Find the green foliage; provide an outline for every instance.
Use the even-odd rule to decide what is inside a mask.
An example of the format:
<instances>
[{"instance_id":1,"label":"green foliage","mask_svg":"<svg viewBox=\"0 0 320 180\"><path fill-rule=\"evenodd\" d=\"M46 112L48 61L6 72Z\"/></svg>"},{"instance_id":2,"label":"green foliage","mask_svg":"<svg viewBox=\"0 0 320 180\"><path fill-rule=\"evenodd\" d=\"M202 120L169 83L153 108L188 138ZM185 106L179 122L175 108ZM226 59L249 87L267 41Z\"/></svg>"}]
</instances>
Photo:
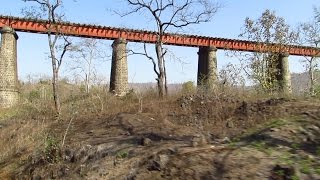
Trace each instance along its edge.
<instances>
[{"instance_id":1,"label":"green foliage","mask_svg":"<svg viewBox=\"0 0 320 180\"><path fill-rule=\"evenodd\" d=\"M263 43L277 43L281 46L288 44L291 44L297 41L298 37L298 33L291 30L289 25L285 21L285 19L281 17L276 15L275 12L266 9L258 19L252 19L248 17L245 20L243 31L239 36L248 40L257 41ZM279 83L277 80L279 75L279 71L278 69L279 63L278 59L280 54L275 53L253 52L255 53L246 54L243 58L247 64L245 67L249 77L253 80L259 85L259 89L263 90L263 92L267 92L271 93L278 88Z\"/></svg>"},{"instance_id":2,"label":"green foliage","mask_svg":"<svg viewBox=\"0 0 320 180\"><path fill-rule=\"evenodd\" d=\"M295 150L299 149L301 145L296 143L294 143L290 146Z\"/></svg>"},{"instance_id":3,"label":"green foliage","mask_svg":"<svg viewBox=\"0 0 320 180\"><path fill-rule=\"evenodd\" d=\"M232 141L227 145L231 148L236 148L237 147L237 143L236 142L238 141L234 140Z\"/></svg>"},{"instance_id":4,"label":"green foliage","mask_svg":"<svg viewBox=\"0 0 320 180\"><path fill-rule=\"evenodd\" d=\"M314 89L314 93L316 97L320 97L320 85L316 85Z\"/></svg>"},{"instance_id":5,"label":"green foliage","mask_svg":"<svg viewBox=\"0 0 320 180\"><path fill-rule=\"evenodd\" d=\"M243 134L240 136L236 138L233 138L234 141L237 142L241 140L243 138L248 137L246 136L251 136L255 134L260 132L261 130L266 129L274 128L282 126L286 124L288 124L286 123L288 122L283 119L274 119L273 121L269 122L267 122L258 127L256 127L249 129Z\"/></svg>"},{"instance_id":6,"label":"green foliage","mask_svg":"<svg viewBox=\"0 0 320 180\"><path fill-rule=\"evenodd\" d=\"M251 146L259 151L266 153L267 155L271 155L272 154L272 150L265 142L261 141L255 141L250 144Z\"/></svg>"},{"instance_id":7,"label":"green foliage","mask_svg":"<svg viewBox=\"0 0 320 180\"><path fill-rule=\"evenodd\" d=\"M290 177L292 178L290 179L295 180L300 180L300 178L298 176L294 175Z\"/></svg>"},{"instance_id":8,"label":"green foliage","mask_svg":"<svg viewBox=\"0 0 320 180\"><path fill-rule=\"evenodd\" d=\"M276 173L274 174L278 174L277 175L282 177L283 176L285 175L284 170L278 170L274 172Z\"/></svg>"},{"instance_id":9,"label":"green foliage","mask_svg":"<svg viewBox=\"0 0 320 180\"><path fill-rule=\"evenodd\" d=\"M278 162L279 163L283 163L288 165L292 165L297 161L296 158L292 153L288 152L283 152L281 156L279 157Z\"/></svg>"},{"instance_id":10,"label":"green foliage","mask_svg":"<svg viewBox=\"0 0 320 180\"><path fill-rule=\"evenodd\" d=\"M28 100L31 102L33 102L40 99L41 95L40 97L40 94L39 90L32 90L28 95Z\"/></svg>"},{"instance_id":11,"label":"green foliage","mask_svg":"<svg viewBox=\"0 0 320 180\"><path fill-rule=\"evenodd\" d=\"M273 120L270 124L267 125L268 128L274 128L283 126L287 124L287 122L283 119L277 119Z\"/></svg>"},{"instance_id":12,"label":"green foliage","mask_svg":"<svg viewBox=\"0 0 320 180\"><path fill-rule=\"evenodd\" d=\"M315 168L315 173L319 175L320 175L320 166L319 166Z\"/></svg>"},{"instance_id":13,"label":"green foliage","mask_svg":"<svg viewBox=\"0 0 320 180\"><path fill-rule=\"evenodd\" d=\"M182 85L182 93L188 94L193 93L196 91L196 88L193 81L186 81L188 82L184 82Z\"/></svg>"},{"instance_id":14,"label":"green foliage","mask_svg":"<svg viewBox=\"0 0 320 180\"><path fill-rule=\"evenodd\" d=\"M316 155L319 156L320 156L320 146L317 146Z\"/></svg>"},{"instance_id":15,"label":"green foliage","mask_svg":"<svg viewBox=\"0 0 320 180\"><path fill-rule=\"evenodd\" d=\"M290 152L285 152L279 157L278 162L279 163L290 165L298 164L300 168L300 171L305 174L309 174L313 172L317 173L317 171L318 167L315 167L315 165L311 159L304 157L298 156L297 154L293 154Z\"/></svg>"},{"instance_id":16,"label":"green foliage","mask_svg":"<svg viewBox=\"0 0 320 180\"><path fill-rule=\"evenodd\" d=\"M10 108L12 109L1 110L0 113L0 121L3 120L11 119L11 118L15 117L20 113L19 110L20 109L14 108Z\"/></svg>"},{"instance_id":17,"label":"green foliage","mask_svg":"<svg viewBox=\"0 0 320 180\"><path fill-rule=\"evenodd\" d=\"M60 156L60 149L58 140L53 136L51 135L47 135L45 139L44 145L44 149L45 157L48 162L53 163L58 161Z\"/></svg>"},{"instance_id":18,"label":"green foliage","mask_svg":"<svg viewBox=\"0 0 320 180\"><path fill-rule=\"evenodd\" d=\"M118 153L117 151L116 158L118 158L123 159L128 157L129 153L126 151L119 151Z\"/></svg>"},{"instance_id":19,"label":"green foliage","mask_svg":"<svg viewBox=\"0 0 320 180\"><path fill-rule=\"evenodd\" d=\"M80 85L79 89L81 93L86 93L86 87L83 83L82 85Z\"/></svg>"},{"instance_id":20,"label":"green foliage","mask_svg":"<svg viewBox=\"0 0 320 180\"><path fill-rule=\"evenodd\" d=\"M301 168L301 172L305 174L310 174L311 172L311 161L309 160L304 160L300 162Z\"/></svg>"}]
</instances>

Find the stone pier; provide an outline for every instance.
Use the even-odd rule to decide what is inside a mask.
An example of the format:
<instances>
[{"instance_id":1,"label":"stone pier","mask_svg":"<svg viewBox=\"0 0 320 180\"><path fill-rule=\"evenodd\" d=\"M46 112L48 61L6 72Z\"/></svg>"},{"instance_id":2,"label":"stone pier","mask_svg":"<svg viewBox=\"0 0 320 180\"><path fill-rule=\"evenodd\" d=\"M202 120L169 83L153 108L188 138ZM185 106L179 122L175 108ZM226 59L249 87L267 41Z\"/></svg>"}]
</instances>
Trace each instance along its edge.
<instances>
[{"instance_id":1,"label":"stone pier","mask_svg":"<svg viewBox=\"0 0 320 180\"><path fill-rule=\"evenodd\" d=\"M278 68L277 66L278 72L277 80L279 84L279 87L280 93L286 94L290 94L292 93L291 82L291 76L289 68L289 63L288 56L289 58L289 53L285 52L287 53L282 53L279 55L278 64Z\"/></svg>"},{"instance_id":2,"label":"stone pier","mask_svg":"<svg viewBox=\"0 0 320 180\"><path fill-rule=\"evenodd\" d=\"M113 48L111 73L110 80L110 92L114 93L115 95L122 96L126 94L128 90L128 71L127 58L127 54L126 45L127 43L125 39L120 38L120 39L115 40L113 44L112 45Z\"/></svg>"},{"instance_id":3,"label":"stone pier","mask_svg":"<svg viewBox=\"0 0 320 180\"><path fill-rule=\"evenodd\" d=\"M8 108L13 106L17 104L19 99L18 85L17 64L17 41L18 37L16 33L11 27L5 26L0 30L1 34L1 38L0 59L0 107L3 108Z\"/></svg>"},{"instance_id":4,"label":"stone pier","mask_svg":"<svg viewBox=\"0 0 320 180\"><path fill-rule=\"evenodd\" d=\"M197 84L199 87L203 87L206 89L214 89L215 86L217 82L217 59L216 54L217 50L216 47L201 47L199 48L198 57L198 67Z\"/></svg>"}]
</instances>

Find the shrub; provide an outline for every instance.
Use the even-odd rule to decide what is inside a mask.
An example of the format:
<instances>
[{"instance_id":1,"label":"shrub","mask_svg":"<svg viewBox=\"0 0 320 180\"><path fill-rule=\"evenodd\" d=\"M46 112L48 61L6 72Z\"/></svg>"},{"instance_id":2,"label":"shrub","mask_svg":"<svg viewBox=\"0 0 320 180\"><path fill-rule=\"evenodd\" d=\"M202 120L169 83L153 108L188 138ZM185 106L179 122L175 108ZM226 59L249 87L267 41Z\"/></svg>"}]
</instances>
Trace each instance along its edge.
<instances>
[{"instance_id":1,"label":"shrub","mask_svg":"<svg viewBox=\"0 0 320 180\"><path fill-rule=\"evenodd\" d=\"M182 93L186 94L193 93L196 91L196 88L193 81L188 81L182 84Z\"/></svg>"},{"instance_id":2,"label":"shrub","mask_svg":"<svg viewBox=\"0 0 320 180\"><path fill-rule=\"evenodd\" d=\"M47 161L51 163L56 162L59 160L59 156L60 150L59 146L58 141L55 137L51 135L47 135L45 139L45 144L44 150L45 156Z\"/></svg>"},{"instance_id":3,"label":"shrub","mask_svg":"<svg viewBox=\"0 0 320 180\"><path fill-rule=\"evenodd\" d=\"M28 100L31 102L33 102L40 99L40 92L37 90L33 90L29 92L31 93L28 94Z\"/></svg>"}]
</instances>

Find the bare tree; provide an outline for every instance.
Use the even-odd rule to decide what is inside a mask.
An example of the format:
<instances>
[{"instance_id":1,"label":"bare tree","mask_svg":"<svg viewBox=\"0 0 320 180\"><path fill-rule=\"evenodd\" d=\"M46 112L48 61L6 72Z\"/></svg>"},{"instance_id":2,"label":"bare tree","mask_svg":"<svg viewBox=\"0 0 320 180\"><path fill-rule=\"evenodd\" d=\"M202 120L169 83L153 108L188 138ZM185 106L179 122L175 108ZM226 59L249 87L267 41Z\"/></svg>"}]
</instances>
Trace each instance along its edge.
<instances>
[{"instance_id":1,"label":"bare tree","mask_svg":"<svg viewBox=\"0 0 320 180\"><path fill-rule=\"evenodd\" d=\"M70 55L71 59L75 60L69 65L71 66L71 70L75 71L84 79L85 89L86 93L89 94L90 90L90 88L96 75L96 66L98 61L101 61L107 58L107 57L100 48L102 45L101 41L94 39L86 39L82 40L78 43L72 46L72 51Z\"/></svg>"},{"instance_id":2,"label":"bare tree","mask_svg":"<svg viewBox=\"0 0 320 180\"><path fill-rule=\"evenodd\" d=\"M276 15L275 13L269 10L265 10L262 14L257 20L253 20L247 17L244 24L243 31L239 36L244 38L248 40L256 41L258 42L257 47L262 44L274 43L278 43L278 52L271 52L271 48L269 52L263 52L245 53L245 58L247 61L245 71L250 78L259 84L263 91L267 92L271 92L278 86L278 82L276 81L276 77L279 72L277 70L278 60L280 53L284 53L284 47L289 44L293 44L297 42L298 37L298 33L293 31L287 23L286 25L285 19Z\"/></svg>"},{"instance_id":3,"label":"bare tree","mask_svg":"<svg viewBox=\"0 0 320 180\"><path fill-rule=\"evenodd\" d=\"M315 8L315 13L314 17L312 21L300 24L299 29L300 36L299 41L302 45L306 45L316 47L318 47L320 42L320 21L318 21L317 16L317 11ZM315 95L315 86L317 79L316 81L315 74L315 70L319 65L319 58L318 56L308 57L304 57L303 63L304 62L309 75L310 85L310 95Z\"/></svg>"},{"instance_id":4,"label":"bare tree","mask_svg":"<svg viewBox=\"0 0 320 180\"><path fill-rule=\"evenodd\" d=\"M148 52L146 45L144 45L144 51L138 54L144 55L152 62L154 71L157 76L156 81L157 81L159 97L163 97L167 92L167 82L166 65L165 56L167 51L163 44L165 43L163 37L165 33L169 31L180 30L188 26L193 24L197 24L210 21L215 13L216 13L220 6L210 0L125 0L130 8L129 10L124 13L118 13L123 17L131 14L136 13L142 12L151 17L152 21L154 21L156 25L157 39L155 45L156 58L155 58L148 54L149 50Z\"/></svg>"},{"instance_id":5,"label":"bare tree","mask_svg":"<svg viewBox=\"0 0 320 180\"><path fill-rule=\"evenodd\" d=\"M37 4L37 6L33 6L29 9L23 9L23 13L28 17L35 18L44 18L48 20L49 26L44 25L47 29L48 42L50 51L50 57L52 64L52 70L53 74L52 78L53 92L54 101L55 105L55 109L58 115L60 114L61 106L60 102L59 89L59 71L63 61L65 55L69 48L71 43L66 36L60 32L59 28L57 24L63 20L64 14L58 9L62 7L62 0L21 0L27 2L33 2Z\"/></svg>"}]
</instances>

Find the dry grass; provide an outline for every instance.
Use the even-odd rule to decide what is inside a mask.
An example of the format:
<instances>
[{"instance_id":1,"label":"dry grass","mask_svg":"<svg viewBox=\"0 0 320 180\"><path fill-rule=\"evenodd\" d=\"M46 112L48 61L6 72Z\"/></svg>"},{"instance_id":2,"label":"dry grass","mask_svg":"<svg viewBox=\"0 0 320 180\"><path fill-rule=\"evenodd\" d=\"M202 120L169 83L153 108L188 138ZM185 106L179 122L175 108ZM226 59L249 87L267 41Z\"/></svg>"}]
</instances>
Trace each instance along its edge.
<instances>
[{"instance_id":1,"label":"dry grass","mask_svg":"<svg viewBox=\"0 0 320 180\"><path fill-rule=\"evenodd\" d=\"M45 151L45 146L47 138L54 129L50 129L53 124L59 124L64 125L68 123L70 119L75 117L79 118L103 115L111 116L123 112L139 113L141 104L139 100L142 100L142 108L147 110L150 109L159 109L156 99L157 95L155 90L150 90L143 94L139 94L132 93L124 97L115 97L107 92L106 87L97 87L93 88L90 94L81 93L77 85L63 85L63 95L61 96L62 104L62 114L57 120L55 116L53 103L50 96L49 84L28 84L22 87L21 100L20 105L10 109L0 109L0 166L1 171L0 175L0 179L4 178L13 171L19 167L19 163L27 160L28 156L33 153ZM62 137L58 142L62 141Z\"/></svg>"},{"instance_id":2,"label":"dry grass","mask_svg":"<svg viewBox=\"0 0 320 180\"><path fill-rule=\"evenodd\" d=\"M44 143L44 140L47 132L47 128L50 124L51 120L47 116L31 114L30 112L25 111L26 107L16 107L15 110L0 110L1 118L0 123L2 127L0 131L0 166L1 168L5 167L5 169L1 171L0 175L0 179L6 178L7 173L14 171L18 168L23 161L27 160L28 156L37 150L40 150Z\"/></svg>"},{"instance_id":3,"label":"dry grass","mask_svg":"<svg viewBox=\"0 0 320 180\"><path fill-rule=\"evenodd\" d=\"M122 112L135 113L144 113L156 115L158 119L165 120L169 114L176 112L191 117L198 113L196 108L189 111L183 111L177 101L182 95L187 96L187 94L179 92L162 99L157 98L157 91L151 88L143 93L137 93L133 92L123 97L115 97L108 93L108 89L103 86L92 87L90 94L82 93L78 85L64 84L61 89L63 95L61 96L62 108L62 114L57 120L54 114L53 103L51 97L50 86L47 84L29 84L22 87L21 100L21 105L11 109L6 109L0 110L0 144L0 170L1 168L0 179L9 178L9 174L19 169L20 164L27 160L30 155L36 152L45 152L48 138L53 131L52 127L60 126L65 129L61 132L67 136L66 130L71 119L92 119L98 116L103 116L110 117ZM244 100L255 99L268 96L236 88L220 86L217 90L210 93L203 91L198 91L197 96L216 98L215 106L206 107L211 114L211 118L222 124L218 126L224 126L228 109L225 107L229 107L234 110L236 105L225 101L225 99ZM202 130L205 123L209 124L213 122L207 122L196 120L190 125L197 126ZM59 145L63 139L63 135L56 137ZM210 124L214 127L218 124Z\"/></svg>"}]
</instances>

